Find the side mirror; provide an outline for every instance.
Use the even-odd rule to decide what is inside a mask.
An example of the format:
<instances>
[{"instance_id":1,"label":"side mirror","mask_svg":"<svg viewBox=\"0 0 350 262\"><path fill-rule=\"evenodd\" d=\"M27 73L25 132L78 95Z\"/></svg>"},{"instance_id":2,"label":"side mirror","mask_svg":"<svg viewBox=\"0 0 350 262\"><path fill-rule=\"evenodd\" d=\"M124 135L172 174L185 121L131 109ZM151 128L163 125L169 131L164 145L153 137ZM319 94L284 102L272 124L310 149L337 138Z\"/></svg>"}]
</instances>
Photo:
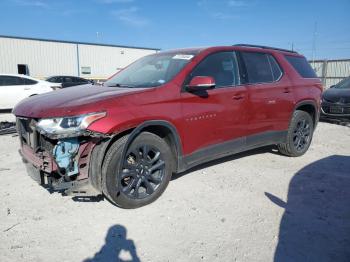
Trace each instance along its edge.
<instances>
[{"instance_id":1,"label":"side mirror","mask_svg":"<svg viewBox=\"0 0 350 262\"><path fill-rule=\"evenodd\" d=\"M191 92L198 91L202 91L212 89L215 87L215 81L213 77L209 76L196 76L194 77L193 77L189 84L186 87L187 91Z\"/></svg>"},{"instance_id":2,"label":"side mirror","mask_svg":"<svg viewBox=\"0 0 350 262\"><path fill-rule=\"evenodd\" d=\"M330 88L334 88L335 86L336 85L331 85Z\"/></svg>"}]
</instances>

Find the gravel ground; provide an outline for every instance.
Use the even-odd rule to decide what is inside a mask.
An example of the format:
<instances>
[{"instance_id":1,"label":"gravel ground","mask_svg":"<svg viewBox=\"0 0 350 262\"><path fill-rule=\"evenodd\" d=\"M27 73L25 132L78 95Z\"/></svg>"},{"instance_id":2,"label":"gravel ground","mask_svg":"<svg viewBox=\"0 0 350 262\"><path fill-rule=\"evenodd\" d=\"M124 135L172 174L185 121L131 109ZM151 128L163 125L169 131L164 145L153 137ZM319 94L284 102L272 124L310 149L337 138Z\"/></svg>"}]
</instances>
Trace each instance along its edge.
<instances>
[{"instance_id":1,"label":"gravel ground","mask_svg":"<svg viewBox=\"0 0 350 262\"><path fill-rule=\"evenodd\" d=\"M303 157L290 158L279 155L274 148L269 147L248 152L203 165L184 174L174 177L164 194L153 204L134 210L124 210L116 207L106 200L85 202L81 198L64 197L56 193L51 194L39 186L27 176L18 154L18 138L8 135L0 137L0 261L166 261L350 261L350 127L321 123L317 127L311 148Z\"/></svg>"}]
</instances>

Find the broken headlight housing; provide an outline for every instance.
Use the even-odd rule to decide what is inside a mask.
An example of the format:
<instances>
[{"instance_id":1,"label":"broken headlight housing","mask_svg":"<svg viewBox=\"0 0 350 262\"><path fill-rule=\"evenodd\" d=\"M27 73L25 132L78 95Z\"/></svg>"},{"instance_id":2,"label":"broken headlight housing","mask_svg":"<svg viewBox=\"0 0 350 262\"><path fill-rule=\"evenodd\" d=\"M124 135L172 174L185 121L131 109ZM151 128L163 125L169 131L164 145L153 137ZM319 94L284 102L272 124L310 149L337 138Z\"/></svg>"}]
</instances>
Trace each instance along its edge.
<instances>
[{"instance_id":1,"label":"broken headlight housing","mask_svg":"<svg viewBox=\"0 0 350 262\"><path fill-rule=\"evenodd\" d=\"M88 126L94 122L106 116L106 112L101 112L97 113L93 113L70 117L54 118L41 119L37 124L37 130L41 133L46 135L50 137L72 137L76 136L81 135L85 132Z\"/></svg>"}]
</instances>

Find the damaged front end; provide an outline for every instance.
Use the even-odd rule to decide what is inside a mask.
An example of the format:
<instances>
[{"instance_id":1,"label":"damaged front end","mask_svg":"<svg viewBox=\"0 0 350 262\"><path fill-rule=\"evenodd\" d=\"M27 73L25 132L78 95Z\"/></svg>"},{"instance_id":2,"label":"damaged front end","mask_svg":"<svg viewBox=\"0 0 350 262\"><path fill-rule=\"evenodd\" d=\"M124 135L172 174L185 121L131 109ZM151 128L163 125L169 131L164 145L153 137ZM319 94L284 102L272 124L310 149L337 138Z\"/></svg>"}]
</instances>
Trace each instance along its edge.
<instances>
[{"instance_id":1,"label":"damaged front end","mask_svg":"<svg viewBox=\"0 0 350 262\"><path fill-rule=\"evenodd\" d=\"M17 131L19 135L21 146L20 153L25 164L29 175L41 185L53 191L63 192L66 194L78 194L94 196L101 193L98 189L94 187L89 178L89 167L93 148L103 140L107 138L106 135L92 132L87 130L87 127L93 122L105 116L105 113L94 113L75 117L44 119L40 120L27 118L17 117Z\"/></svg>"}]
</instances>

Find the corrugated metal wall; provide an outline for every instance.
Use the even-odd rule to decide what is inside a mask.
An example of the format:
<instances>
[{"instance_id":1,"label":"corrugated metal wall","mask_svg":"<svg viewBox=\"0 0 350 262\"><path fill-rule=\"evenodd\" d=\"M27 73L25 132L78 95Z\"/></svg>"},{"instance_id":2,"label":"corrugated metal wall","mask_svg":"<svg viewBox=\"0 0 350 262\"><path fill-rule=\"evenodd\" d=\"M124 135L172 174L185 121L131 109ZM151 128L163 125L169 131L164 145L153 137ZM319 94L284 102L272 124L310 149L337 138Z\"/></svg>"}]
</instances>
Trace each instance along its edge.
<instances>
[{"instance_id":1,"label":"corrugated metal wall","mask_svg":"<svg viewBox=\"0 0 350 262\"><path fill-rule=\"evenodd\" d=\"M96 78L104 78L109 76L128 65L139 58L149 54L155 53L155 50L147 50L126 48L112 47L105 46L83 45L79 45L80 67L91 67L91 74ZM82 73L81 71L81 76L89 76Z\"/></svg>"},{"instance_id":2,"label":"corrugated metal wall","mask_svg":"<svg viewBox=\"0 0 350 262\"><path fill-rule=\"evenodd\" d=\"M312 62L311 60L310 64L314 69L316 73L321 79L325 87L328 88L331 86L336 84L346 77L350 76L350 59L345 59L341 60L319 60Z\"/></svg>"},{"instance_id":3,"label":"corrugated metal wall","mask_svg":"<svg viewBox=\"0 0 350 262\"><path fill-rule=\"evenodd\" d=\"M44 77L57 74L70 74L77 75L76 56L76 51L75 46L71 44L51 42L38 41L19 39L0 38L0 73L11 73L15 74L18 73L17 68L17 64L24 64L28 65L30 75L41 78Z\"/></svg>"},{"instance_id":4,"label":"corrugated metal wall","mask_svg":"<svg viewBox=\"0 0 350 262\"><path fill-rule=\"evenodd\" d=\"M5 73L18 74L17 64L23 64L28 65L30 75L39 78L44 78L54 75L70 75L96 79L103 79L107 78L118 70L124 67L141 57L150 54L155 53L157 49L140 49L136 48L98 45L79 43L68 43L57 41L50 41L3 37L0 36L0 73ZM81 67L90 68L91 74L85 74Z\"/></svg>"}]
</instances>

